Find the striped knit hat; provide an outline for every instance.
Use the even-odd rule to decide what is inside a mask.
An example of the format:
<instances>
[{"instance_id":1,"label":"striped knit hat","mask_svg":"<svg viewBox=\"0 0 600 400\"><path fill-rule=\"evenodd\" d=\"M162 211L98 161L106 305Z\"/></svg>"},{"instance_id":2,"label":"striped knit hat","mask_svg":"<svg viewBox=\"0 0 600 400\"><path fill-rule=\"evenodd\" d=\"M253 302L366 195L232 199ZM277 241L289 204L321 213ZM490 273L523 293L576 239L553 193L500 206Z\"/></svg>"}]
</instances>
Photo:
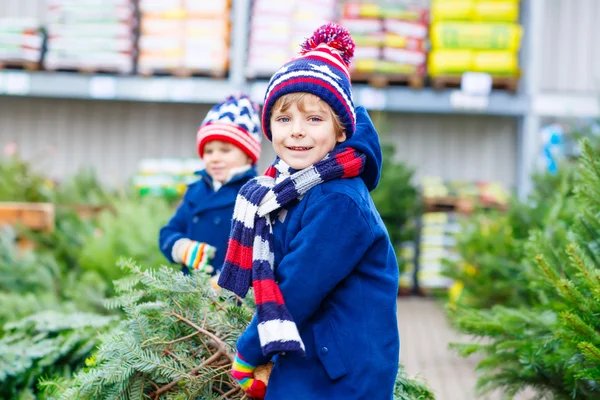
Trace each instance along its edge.
<instances>
[{"instance_id":1,"label":"striped knit hat","mask_svg":"<svg viewBox=\"0 0 600 400\"><path fill-rule=\"evenodd\" d=\"M197 142L199 155L203 158L203 150L206 143L213 140L218 140L234 144L238 147L251 158L254 165L258 160L261 153L261 142L259 113L259 107L246 95L241 94L236 96L230 96L225 101L214 106L208 113L201 125L197 133Z\"/></svg>"},{"instance_id":2,"label":"striped knit hat","mask_svg":"<svg viewBox=\"0 0 600 400\"><path fill-rule=\"evenodd\" d=\"M335 23L331 23L322 26L315 31L312 37L306 40L302 46L299 56L287 63L274 74L269 83L265 98L262 116L263 132L270 141L272 137L269 121L273 106L278 99L287 94L299 92L311 93L326 102L336 114L344 127L347 138L351 137L355 130L356 121L351 89L349 69L350 62L354 54L355 45L348 31Z\"/></svg>"}]
</instances>

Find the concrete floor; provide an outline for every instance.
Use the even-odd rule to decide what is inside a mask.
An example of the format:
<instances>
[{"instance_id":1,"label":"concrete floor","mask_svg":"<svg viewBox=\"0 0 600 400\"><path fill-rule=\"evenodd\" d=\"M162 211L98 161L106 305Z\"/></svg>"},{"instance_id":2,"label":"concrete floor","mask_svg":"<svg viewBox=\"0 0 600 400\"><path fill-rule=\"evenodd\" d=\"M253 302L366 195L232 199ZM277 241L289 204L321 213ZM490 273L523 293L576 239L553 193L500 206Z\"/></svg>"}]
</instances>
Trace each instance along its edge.
<instances>
[{"instance_id":1,"label":"concrete floor","mask_svg":"<svg viewBox=\"0 0 600 400\"><path fill-rule=\"evenodd\" d=\"M471 358L464 359L448 348L450 342L468 341L469 338L462 335L450 327L440 303L432 299L417 297L400 297L398 301L398 319L401 338L401 354L400 359L409 374L418 375L429 383L436 395L436 400L498 400L503 397L498 393L483 397L477 397L474 393L476 378L475 368L476 360ZM535 398L534 392L517 396L514 400L526 400Z\"/></svg>"}]
</instances>

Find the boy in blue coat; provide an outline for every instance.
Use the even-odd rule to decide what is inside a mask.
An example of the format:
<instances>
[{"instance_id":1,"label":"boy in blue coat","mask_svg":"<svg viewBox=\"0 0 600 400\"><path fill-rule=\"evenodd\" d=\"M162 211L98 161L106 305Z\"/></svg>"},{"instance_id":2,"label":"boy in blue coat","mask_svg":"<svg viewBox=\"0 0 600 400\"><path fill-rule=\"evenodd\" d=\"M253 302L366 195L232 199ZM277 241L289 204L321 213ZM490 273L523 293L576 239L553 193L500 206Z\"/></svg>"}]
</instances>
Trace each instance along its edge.
<instances>
[{"instance_id":1,"label":"boy in blue coat","mask_svg":"<svg viewBox=\"0 0 600 400\"><path fill-rule=\"evenodd\" d=\"M159 238L160 250L170 262L183 264L184 273L190 268L202 270L214 275L219 273L225 257L235 199L240 188L256 175L254 166L259 158L261 150L259 124L258 106L245 95L230 97L210 110L199 128L197 135L198 152L205 164L205 169L199 173L201 178L189 186L181 204L172 218L160 231Z\"/></svg>"},{"instance_id":2,"label":"boy in blue coat","mask_svg":"<svg viewBox=\"0 0 600 400\"><path fill-rule=\"evenodd\" d=\"M357 399L392 400L399 359L399 338L396 314L398 267L389 236L369 194L378 184L382 160L378 136L367 113L362 107L354 108L348 68L355 47L347 31L333 23L322 27L304 44L302 53L284 66L272 77L267 90L262 116L263 133L272 143L278 158L264 176L249 181L238 193L224 269L219 278L219 285L243 297L253 287L257 311L250 324L237 342L237 353L231 374L251 397L273 400ZM255 367L274 361L267 389L262 381L254 379Z\"/></svg>"}]
</instances>

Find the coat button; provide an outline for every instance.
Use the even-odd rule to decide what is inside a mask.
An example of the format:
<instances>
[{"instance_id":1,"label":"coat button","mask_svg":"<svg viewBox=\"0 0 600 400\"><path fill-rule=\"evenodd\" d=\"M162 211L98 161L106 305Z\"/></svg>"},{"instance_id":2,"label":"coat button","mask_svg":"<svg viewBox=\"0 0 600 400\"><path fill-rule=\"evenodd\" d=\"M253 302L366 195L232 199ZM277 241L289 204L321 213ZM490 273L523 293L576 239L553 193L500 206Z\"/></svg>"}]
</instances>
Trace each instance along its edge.
<instances>
[{"instance_id":1,"label":"coat button","mask_svg":"<svg viewBox=\"0 0 600 400\"><path fill-rule=\"evenodd\" d=\"M221 218L219 217L215 217L214 219L214 223L215 225L219 225L221 222Z\"/></svg>"},{"instance_id":2,"label":"coat button","mask_svg":"<svg viewBox=\"0 0 600 400\"><path fill-rule=\"evenodd\" d=\"M197 217L193 217L193 223L197 223L198 221L198 217L196 216Z\"/></svg>"},{"instance_id":3,"label":"coat button","mask_svg":"<svg viewBox=\"0 0 600 400\"><path fill-rule=\"evenodd\" d=\"M328 353L328 348L324 346L320 349L322 355L327 355Z\"/></svg>"}]
</instances>

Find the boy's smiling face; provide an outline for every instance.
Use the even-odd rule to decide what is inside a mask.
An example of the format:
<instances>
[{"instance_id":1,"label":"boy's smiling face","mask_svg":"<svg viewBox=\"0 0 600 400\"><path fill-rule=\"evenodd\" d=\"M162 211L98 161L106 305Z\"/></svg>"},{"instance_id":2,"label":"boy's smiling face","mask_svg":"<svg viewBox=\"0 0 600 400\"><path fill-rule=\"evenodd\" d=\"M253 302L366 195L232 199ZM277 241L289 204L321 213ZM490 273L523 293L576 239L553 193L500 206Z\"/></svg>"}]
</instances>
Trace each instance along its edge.
<instances>
[{"instance_id":1,"label":"boy's smiling face","mask_svg":"<svg viewBox=\"0 0 600 400\"><path fill-rule=\"evenodd\" d=\"M306 93L295 93L283 97L277 101L273 108L270 120L273 147L277 155L292 168L299 170L306 168L322 160L337 144L346 140L346 136L331 108L324 102L314 95Z\"/></svg>"},{"instance_id":2,"label":"boy's smiling face","mask_svg":"<svg viewBox=\"0 0 600 400\"><path fill-rule=\"evenodd\" d=\"M213 140L206 143L204 147L202 158L206 166L206 171L213 180L223 182L230 178L230 173L232 169L239 168L251 164L250 158L238 147L230 143L218 140Z\"/></svg>"}]
</instances>

